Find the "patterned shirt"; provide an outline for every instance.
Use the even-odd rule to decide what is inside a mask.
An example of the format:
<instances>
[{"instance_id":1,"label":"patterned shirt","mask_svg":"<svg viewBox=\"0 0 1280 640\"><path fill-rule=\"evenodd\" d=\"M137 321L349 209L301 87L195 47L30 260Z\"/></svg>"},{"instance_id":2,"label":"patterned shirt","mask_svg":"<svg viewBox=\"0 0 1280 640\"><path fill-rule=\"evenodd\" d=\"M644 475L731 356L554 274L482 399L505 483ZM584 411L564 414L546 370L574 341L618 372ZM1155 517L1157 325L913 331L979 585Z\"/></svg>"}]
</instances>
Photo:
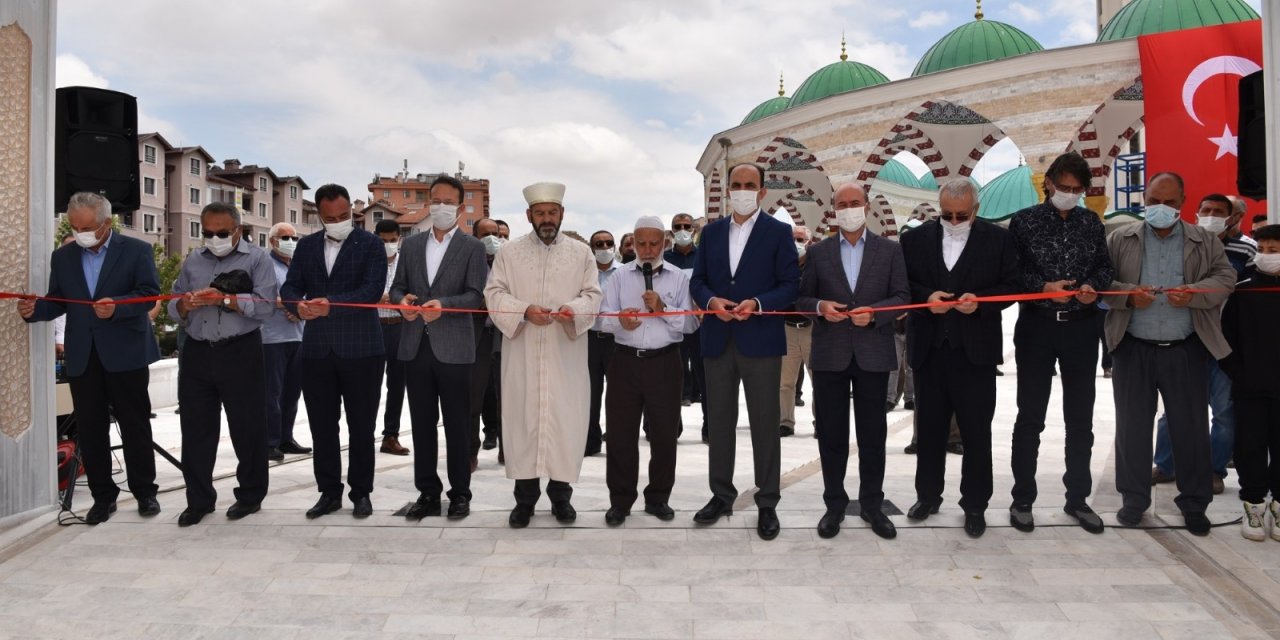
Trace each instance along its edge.
<instances>
[{"instance_id":1,"label":"patterned shirt","mask_svg":"<svg viewBox=\"0 0 1280 640\"><path fill-rule=\"evenodd\" d=\"M1022 286L1029 292L1041 292L1048 281L1075 280L1075 289L1087 284L1097 291L1109 290L1114 277L1114 269L1109 256L1103 224L1096 214L1082 207L1074 207L1064 219L1052 205L1043 203L1015 213L1010 222L1009 229L1018 252ZM1086 307L1073 297L1063 305L1049 300L1036 301L1032 304L1057 311L1070 311Z\"/></svg>"}]
</instances>

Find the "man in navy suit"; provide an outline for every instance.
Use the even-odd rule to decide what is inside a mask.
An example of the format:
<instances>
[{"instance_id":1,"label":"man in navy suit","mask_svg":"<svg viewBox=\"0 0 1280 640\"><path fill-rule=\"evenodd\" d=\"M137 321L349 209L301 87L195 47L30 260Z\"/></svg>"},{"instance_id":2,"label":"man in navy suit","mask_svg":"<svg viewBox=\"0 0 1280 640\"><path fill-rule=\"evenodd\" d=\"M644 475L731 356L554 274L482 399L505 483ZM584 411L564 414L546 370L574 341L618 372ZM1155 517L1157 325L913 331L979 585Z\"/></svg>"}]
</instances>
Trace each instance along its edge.
<instances>
[{"instance_id":1,"label":"man in navy suit","mask_svg":"<svg viewBox=\"0 0 1280 640\"><path fill-rule=\"evenodd\" d=\"M951 301L955 303L910 312L907 349L915 377L918 421L917 502L908 510L908 519L921 520L938 511L944 485L946 447L952 413L956 418L964 448L959 504L965 513L964 531L973 538L984 534L986 526L984 513L992 494L991 424L996 406L996 368L1002 361L1003 344L1000 312L1012 303L975 303L972 298L1013 294L1020 291L1017 252L1011 236L1004 228L976 218L979 206L977 188L966 178L945 183L939 192L941 219L927 222L901 238L913 303Z\"/></svg>"},{"instance_id":2,"label":"man in navy suit","mask_svg":"<svg viewBox=\"0 0 1280 640\"><path fill-rule=\"evenodd\" d=\"M335 306L331 303L378 303L384 292L386 276L386 256L382 240L370 232L353 227L351 204L346 188L331 183L316 190L315 197L324 230L299 240L280 295L287 309L307 322L303 334L303 393L313 438L314 471L321 497L306 517L317 518L341 508L343 487L339 429L339 412L345 407L349 438L349 493L355 518L371 516L374 466L374 437L381 386L384 348L381 328L376 309Z\"/></svg>"},{"instance_id":3,"label":"man in navy suit","mask_svg":"<svg viewBox=\"0 0 1280 640\"><path fill-rule=\"evenodd\" d=\"M69 200L66 216L75 236L75 243L58 248L52 255L48 298L96 301L93 305L24 300L18 302L19 315L28 322L50 321L66 313L65 346L66 369L72 395L82 460L94 502L85 519L88 524L104 523L115 510L119 489L112 478L111 440L109 426L112 414L119 425L130 489L143 517L159 514L148 392L149 365L159 359L158 348L147 313L153 304L114 304L115 300L159 295L159 283L150 244L112 232L110 202L95 193L76 193Z\"/></svg>"},{"instance_id":4,"label":"man in navy suit","mask_svg":"<svg viewBox=\"0 0 1280 640\"><path fill-rule=\"evenodd\" d=\"M751 432L758 512L757 532L765 541L777 537L780 528L775 509L780 496L780 417L779 394L782 357L787 353L783 317L756 315L758 311L778 311L792 306L797 298L799 282L798 255L789 226L762 212L759 204L765 194L763 169L753 164L739 164L728 172L732 216L711 223L703 229L701 246L696 254L690 290L699 307L715 313L704 317L700 338L704 364L709 433L709 479L713 497L693 518L698 524L710 524L729 513L738 494L733 482L739 383L745 390Z\"/></svg>"}]
</instances>

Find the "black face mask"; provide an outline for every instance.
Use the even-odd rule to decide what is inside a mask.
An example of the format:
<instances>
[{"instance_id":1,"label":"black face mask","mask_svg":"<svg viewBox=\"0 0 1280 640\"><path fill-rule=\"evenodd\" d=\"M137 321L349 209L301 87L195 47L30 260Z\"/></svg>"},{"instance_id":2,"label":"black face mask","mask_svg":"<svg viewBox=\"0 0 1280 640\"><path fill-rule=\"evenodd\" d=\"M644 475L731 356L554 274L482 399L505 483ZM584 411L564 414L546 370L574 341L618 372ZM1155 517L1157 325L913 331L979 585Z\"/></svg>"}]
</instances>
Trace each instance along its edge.
<instances>
[{"instance_id":1,"label":"black face mask","mask_svg":"<svg viewBox=\"0 0 1280 640\"><path fill-rule=\"evenodd\" d=\"M240 294L247 294L253 292L253 282L251 276L244 270L238 269L218 274L213 280L209 286L225 294L231 295Z\"/></svg>"}]
</instances>

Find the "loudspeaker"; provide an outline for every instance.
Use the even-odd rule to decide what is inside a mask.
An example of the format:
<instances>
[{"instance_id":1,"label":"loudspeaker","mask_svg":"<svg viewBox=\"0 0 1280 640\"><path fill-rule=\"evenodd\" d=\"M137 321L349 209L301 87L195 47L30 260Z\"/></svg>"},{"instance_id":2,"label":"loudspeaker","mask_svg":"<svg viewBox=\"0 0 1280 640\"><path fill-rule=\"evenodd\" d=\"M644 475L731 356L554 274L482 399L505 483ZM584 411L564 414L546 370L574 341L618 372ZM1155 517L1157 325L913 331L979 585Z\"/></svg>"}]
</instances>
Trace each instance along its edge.
<instances>
[{"instance_id":1,"label":"loudspeaker","mask_svg":"<svg viewBox=\"0 0 1280 640\"><path fill-rule=\"evenodd\" d=\"M88 87L65 87L56 90L55 155L55 210L63 213L72 194L84 191L98 193L111 201L113 212L133 212L140 207L139 168L137 133L137 101L135 97L120 92Z\"/></svg>"},{"instance_id":2,"label":"loudspeaker","mask_svg":"<svg viewBox=\"0 0 1280 640\"><path fill-rule=\"evenodd\" d=\"M1264 93L1263 72L1259 71L1242 78L1239 84L1238 155L1237 187L1240 194L1247 197L1260 200L1267 198L1267 169L1264 112Z\"/></svg>"}]
</instances>

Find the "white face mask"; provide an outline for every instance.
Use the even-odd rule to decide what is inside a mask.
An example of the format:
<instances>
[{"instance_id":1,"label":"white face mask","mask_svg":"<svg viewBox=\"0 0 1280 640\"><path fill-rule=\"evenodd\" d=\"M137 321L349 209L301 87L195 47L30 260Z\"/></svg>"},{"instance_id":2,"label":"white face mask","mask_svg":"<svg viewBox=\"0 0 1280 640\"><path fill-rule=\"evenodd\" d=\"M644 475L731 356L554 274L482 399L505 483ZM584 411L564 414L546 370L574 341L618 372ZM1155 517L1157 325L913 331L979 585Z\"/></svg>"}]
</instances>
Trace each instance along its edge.
<instances>
[{"instance_id":1,"label":"white face mask","mask_svg":"<svg viewBox=\"0 0 1280 640\"><path fill-rule=\"evenodd\" d=\"M504 243L504 241L500 236L494 235L483 237L482 242L486 250L486 254L491 256L495 255Z\"/></svg>"},{"instance_id":2,"label":"white face mask","mask_svg":"<svg viewBox=\"0 0 1280 640\"><path fill-rule=\"evenodd\" d=\"M234 239L232 234L225 238L220 238L216 236L204 240L204 246L209 249L212 254L218 257L223 257L229 254L234 246Z\"/></svg>"},{"instance_id":3,"label":"white face mask","mask_svg":"<svg viewBox=\"0 0 1280 640\"><path fill-rule=\"evenodd\" d=\"M973 217L963 222L957 223L949 222L945 220L940 220L945 233L949 236L958 239L964 239L970 233Z\"/></svg>"},{"instance_id":4,"label":"white face mask","mask_svg":"<svg viewBox=\"0 0 1280 640\"><path fill-rule=\"evenodd\" d=\"M1275 253L1269 254L1257 253L1254 259L1254 264L1259 271L1271 275L1280 275L1280 253Z\"/></svg>"},{"instance_id":5,"label":"white face mask","mask_svg":"<svg viewBox=\"0 0 1280 640\"><path fill-rule=\"evenodd\" d=\"M835 213L837 225L845 232L854 233L861 229L865 226L866 214L866 210L864 206L837 209Z\"/></svg>"},{"instance_id":6,"label":"white face mask","mask_svg":"<svg viewBox=\"0 0 1280 640\"><path fill-rule=\"evenodd\" d=\"M398 254L400 246L399 241L390 243L384 242L384 249L388 258L393 257Z\"/></svg>"},{"instance_id":7,"label":"white face mask","mask_svg":"<svg viewBox=\"0 0 1280 640\"><path fill-rule=\"evenodd\" d=\"M1227 229L1226 218L1211 216L1197 216L1197 225L1209 232L1217 235L1222 233Z\"/></svg>"},{"instance_id":8,"label":"white face mask","mask_svg":"<svg viewBox=\"0 0 1280 640\"><path fill-rule=\"evenodd\" d=\"M287 258L291 258L293 255L297 245L297 240L278 240L278 247L275 249L278 254Z\"/></svg>"},{"instance_id":9,"label":"white face mask","mask_svg":"<svg viewBox=\"0 0 1280 640\"><path fill-rule=\"evenodd\" d=\"M99 240L96 233L102 228L101 224L98 228L91 231L77 232L74 233L75 242L81 247L87 249L91 248L98 244Z\"/></svg>"},{"instance_id":10,"label":"white face mask","mask_svg":"<svg viewBox=\"0 0 1280 640\"><path fill-rule=\"evenodd\" d=\"M674 233L674 243L679 246L689 246L693 241L693 232L688 230L681 230Z\"/></svg>"},{"instance_id":11,"label":"white face mask","mask_svg":"<svg viewBox=\"0 0 1280 640\"><path fill-rule=\"evenodd\" d=\"M439 230L446 230L450 229L456 224L458 205L440 204L431 204L429 208L430 219L433 227Z\"/></svg>"},{"instance_id":12,"label":"white face mask","mask_svg":"<svg viewBox=\"0 0 1280 640\"><path fill-rule=\"evenodd\" d=\"M1050 200L1052 205L1059 211L1067 211L1073 209L1080 201L1081 195L1068 193L1064 191L1055 191Z\"/></svg>"},{"instance_id":13,"label":"white face mask","mask_svg":"<svg viewBox=\"0 0 1280 640\"><path fill-rule=\"evenodd\" d=\"M594 252L596 261L598 264L605 265L611 264L614 260L614 251L611 249L601 249Z\"/></svg>"},{"instance_id":14,"label":"white face mask","mask_svg":"<svg viewBox=\"0 0 1280 640\"><path fill-rule=\"evenodd\" d=\"M1179 211L1170 206L1161 204L1147 206L1144 215L1144 219L1152 228L1160 230L1171 228L1179 219Z\"/></svg>"},{"instance_id":15,"label":"white face mask","mask_svg":"<svg viewBox=\"0 0 1280 640\"><path fill-rule=\"evenodd\" d=\"M350 234L354 228L352 218L334 223L325 223L324 227L327 235L337 241L344 241Z\"/></svg>"},{"instance_id":16,"label":"white face mask","mask_svg":"<svg viewBox=\"0 0 1280 640\"><path fill-rule=\"evenodd\" d=\"M754 213L759 209L758 200L758 191L745 190L730 191L729 198L731 208L734 213L741 216L748 216Z\"/></svg>"},{"instance_id":17,"label":"white face mask","mask_svg":"<svg viewBox=\"0 0 1280 640\"><path fill-rule=\"evenodd\" d=\"M801 241L795 241L798 257L803 258L805 255L807 247L805 243Z\"/></svg>"}]
</instances>

